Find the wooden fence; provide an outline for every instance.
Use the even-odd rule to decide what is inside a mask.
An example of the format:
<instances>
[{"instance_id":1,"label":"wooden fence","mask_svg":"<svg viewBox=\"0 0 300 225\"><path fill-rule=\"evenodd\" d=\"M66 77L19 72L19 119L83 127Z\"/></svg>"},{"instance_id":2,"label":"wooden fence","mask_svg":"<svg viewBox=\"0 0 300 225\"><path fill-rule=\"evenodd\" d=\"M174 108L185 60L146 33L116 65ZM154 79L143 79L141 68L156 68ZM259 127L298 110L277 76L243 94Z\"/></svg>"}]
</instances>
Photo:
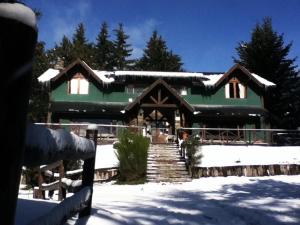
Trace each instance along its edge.
<instances>
[{"instance_id":1,"label":"wooden fence","mask_svg":"<svg viewBox=\"0 0 300 225\"><path fill-rule=\"evenodd\" d=\"M56 160L57 158L64 159L84 159L82 175L82 181L80 190L70 197L65 199L49 212L47 214L40 217L31 222L30 225L49 225L47 224L56 225L63 224L69 218L76 213L79 213L79 218L90 215L91 211L92 195L93 191L94 171L97 136L97 130L94 128L90 128L86 130L86 138L75 137L76 135L63 131L55 133L52 132L53 137L49 137L47 128L35 127L28 128L33 130L28 131L27 139L32 137L32 135L37 135L37 138L44 138L50 143L56 141L58 146L60 147L59 151L55 152L55 150L47 145L43 146L48 149L42 149L39 140L34 140L31 142L26 144L25 158L24 162L30 165L40 164L38 162L34 161L32 156L35 152L38 155L41 155L36 158L45 162L49 162L49 160ZM40 173L51 169L55 167L60 167L60 173L59 180L50 184L51 188L44 188L41 184L35 194L40 195L42 191L46 190L59 189L63 187L62 182L63 171L61 161L57 161L47 166L40 167ZM53 155L49 158L47 151L54 153L54 157ZM57 135L61 135L62 139L57 140L51 140L57 138ZM60 192L60 200L64 197L62 192ZM44 150L47 153L39 153ZM69 141L75 142L70 145ZM90 146L89 141L94 144ZM74 154L72 154L72 146L73 148ZM55 144L51 146L55 146Z\"/></svg>"}]
</instances>

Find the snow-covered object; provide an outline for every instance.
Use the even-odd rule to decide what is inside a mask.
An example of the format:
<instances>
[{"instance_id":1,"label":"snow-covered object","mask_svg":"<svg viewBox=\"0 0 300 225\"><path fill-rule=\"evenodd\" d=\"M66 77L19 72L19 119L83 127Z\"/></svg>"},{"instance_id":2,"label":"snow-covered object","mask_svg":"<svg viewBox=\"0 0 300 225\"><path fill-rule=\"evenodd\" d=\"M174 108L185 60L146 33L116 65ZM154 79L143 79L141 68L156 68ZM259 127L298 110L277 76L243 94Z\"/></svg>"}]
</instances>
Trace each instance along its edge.
<instances>
[{"instance_id":1,"label":"snow-covered object","mask_svg":"<svg viewBox=\"0 0 300 225\"><path fill-rule=\"evenodd\" d=\"M118 167L118 164L119 162L116 155L115 151L116 151L113 147L113 145L98 145L97 148L97 152L95 162L95 169L100 169L113 168Z\"/></svg>"},{"instance_id":2,"label":"snow-covered object","mask_svg":"<svg viewBox=\"0 0 300 225\"><path fill-rule=\"evenodd\" d=\"M176 78L203 78L205 77L203 73L189 72L171 72L153 71L115 71L114 74L116 76L130 76L149 77L157 77Z\"/></svg>"},{"instance_id":3,"label":"snow-covered object","mask_svg":"<svg viewBox=\"0 0 300 225\"><path fill-rule=\"evenodd\" d=\"M224 74L212 74L210 75L206 75L204 76L208 79L202 81L205 86L213 86L221 79Z\"/></svg>"},{"instance_id":4,"label":"snow-covered object","mask_svg":"<svg viewBox=\"0 0 300 225\"><path fill-rule=\"evenodd\" d=\"M0 3L0 13L1 17L2 17L18 21L21 23L22 23L35 29L37 28L36 25L36 17L34 12L29 8L22 4L16 3Z\"/></svg>"},{"instance_id":5,"label":"snow-covered object","mask_svg":"<svg viewBox=\"0 0 300 225\"><path fill-rule=\"evenodd\" d=\"M276 86L274 83L269 81L254 73L251 73L252 76L262 84L264 84L266 86Z\"/></svg>"},{"instance_id":6,"label":"snow-covered object","mask_svg":"<svg viewBox=\"0 0 300 225\"><path fill-rule=\"evenodd\" d=\"M67 171L66 174L65 172L66 176L70 176L79 174L83 172L83 169L78 169L76 170Z\"/></svg>"},{"instance_id":7,"label":"snow-covered object","mask_svg":"<svg viewBox=\"0 0 300 225\"><path fill-rule=\"evenodd\" d=\"M241 146L219 145L203 145L199 147L202 155L201 163L197 166L202 167L218 167L235 166L256 165L293 164L300 164L300 146L258 146L253 145L247 146Z\"/></svg>"},{"instance_id":8,"label":"snow-covered object","mask_svg":"<svg viewBox=\"0 0 300 225\"><path fill-rule=\"evenodd\" d=\"M43 73L43 74L38 77L38 81L41 82L48 82L54 77L59 74L59 70L50 68L48 70Z\"/></svg>"},{"instance_id":9,"label":"snow-covered object","mask_svg":"<svg viewBox=\"0 0 300 225\"><path fill-rule=\"evenodd\" d=\"M81 188L82 184L82 180L73 180L66 178L62 178L61 182L62 182L63 187L66 188L69 193L73 193L78 192Z\"/></svg>"},{"instance_id":10,"label":"snow-covered object","mask_svg":"<svg viewBox=\"0 0 300 225\"><path fill-rule=\"evenodd\" d=\"M74 195L68 198L67 198L55 207L48 213L47 214L40 217L28 224L31 225L59 225L63 223L65 219L84 208L90 197L92 192L90 187L85 187Z\"/></svg>"},{"instance_id":11,"label":"snow-covered object","mask_svg":"<svg viewBox=\"0 0 300 225\"><path fill-rule=\"evenodd\" d=\"M35 166L43 164L48 164L59 160L66 159L71 160L92 158L95 154L95 147L93 141L85 138L80 137L72 133L68 132L63 129L54 130L41 126L32 124L28 124L27 128L24 159L23 165L28 166Z\"/></svg>"},{"instance_id":12,"label":"snow-covered object","mask_svg":"<svg viewBox=\"0 0 300 225\"><path fill-rule=\"evenodd\" d=\"M111 83L115 81L115 79L111 77L109 78L106 76L110 74L109 73L105 71L103 71L93 70L93 71L96 75L102 82L107 84Z\"/></svg>"}]
</instances>

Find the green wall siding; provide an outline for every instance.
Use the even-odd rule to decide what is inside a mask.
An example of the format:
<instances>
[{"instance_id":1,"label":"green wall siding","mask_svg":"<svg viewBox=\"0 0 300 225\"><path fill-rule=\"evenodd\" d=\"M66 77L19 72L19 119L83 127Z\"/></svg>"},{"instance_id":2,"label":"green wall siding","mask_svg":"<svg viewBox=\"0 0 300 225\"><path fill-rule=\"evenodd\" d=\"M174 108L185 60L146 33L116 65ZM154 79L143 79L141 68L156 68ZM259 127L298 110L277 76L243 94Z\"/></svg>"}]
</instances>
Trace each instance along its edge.
<instances>
[{"instance_id":1,"label":"green wall siding","mask_svg":"<svg viewBox=\"0 0 300 225\"><path fill-rule=\"evenodd\" d=\"M89 93L88 95L78 94L68 94L68 84L69 83L65 82L58 87L54 90L52 90L51 97L52 101L68 101L72 102L76 101L81 102L128 102L129 97L134 99L137 95L125 93L125 90L121 91L113 91L109 93L107 93L103 92L96 87L93 83L89 83Z\"/></svg>"},{"instance_id":2,"label":"green wall siding","mask_svg":"<svg viewBox=\"0 0 300 225\"><path fill-rule=\"evenodd\" d=\"M226 99L225 96L225 86L224 86L217 90L217 92L212 95L204 96L205 95L196 94L192 94L191 92L191 88L188 89L188 95L182 97L187 101L187 102L191 104L208 105L231 105L252 106L262 106L262 104L260 96L258 95L252 90L248 87L247 90L247 98L243 99Z\"/></svg>"},{"instance_id":3,"label":"green wall siding","mask_svg":"<svg viewBox=\"0 0 300 225\"><path fill-rule=\"evenodd\" d=\"M118 91L104 92L98 89L93 83L89 83L89 94L87 95L68 94L68 86L67 81L58 86L55 90L52 90L51 97L52 101L88 102L129 102L128 99L131 98L136 98L138 94L131 94L125 93L125 88ZM207 95L207 96L199 94L192 94L191 89L192 88L188 88L188 93L186 96L182 96L188 103L192 105L196 104L203 105L229 105L252 106L263 106L260 96L248 87L247 90L247 98L243 99L225 99L225 87L223 86L217 90L217 92L212 95ZM109 86L107 90L111 90ZM112 91L114 86L111 86Z\"/></svg>"}]
</instances>

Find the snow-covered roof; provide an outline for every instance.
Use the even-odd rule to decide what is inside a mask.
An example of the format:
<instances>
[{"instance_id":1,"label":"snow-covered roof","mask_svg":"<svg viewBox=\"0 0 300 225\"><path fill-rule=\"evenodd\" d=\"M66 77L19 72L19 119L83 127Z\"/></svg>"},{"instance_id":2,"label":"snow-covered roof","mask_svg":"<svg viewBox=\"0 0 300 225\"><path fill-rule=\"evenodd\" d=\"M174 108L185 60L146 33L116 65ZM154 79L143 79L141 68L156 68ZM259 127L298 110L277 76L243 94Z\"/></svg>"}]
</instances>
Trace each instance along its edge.
<instances>
[{"instance_id":1,"label":"snow-covered roof","mask_svg":"<svg viewBox=\"0 0 300 225\"><path fill-rule=\"evenodd\" d=\"M206 74L199 72L175 72L153 71L107 71L93 70L83 61L79 61L88 69L93 72L95 76L105 84L109 84L115 82L115 78L125 76L135 77L139 77L174 78L183 78L181 79L190 78L199 78L203 82L204 86L216 86L226 74L222 73L216 74ZM41 82L48 82L60 74L59 70L52 69L50 68L37 79ZM275 86L275 84L263 78L258 75L253 73L247 72L248 75L251 76L258 82L266 87Z\"/></svg>"},{"instance_id":2,"label":"snow-covered roof","mask_svg":"<svg viewBox=\"0 0 300 225\"><path fill-rule=\"evenodd\" d=\"M171 72L153 71L115 71L113 74L116 76L138 76L153 77L157 77L182 78L203 78L205 77L203 73L189 72Z\"/></svg>"},{"instance_id":3,"label":"snow-covered roof","mask_svg":"<svg viewBox=\"0 0 300 225\"><path fill-rule=\"evenodd\" d=\"M112 77L107 78L109 77L107 77L110 73L106 71L93 70L93 71L100 80L104 83L111 83L115 81L116 80Z\"/></svg>"},{"instance_id":4,"label":"snow-covered roof","mask_svg":"<svg viewBox=\"0 0 300 225\"><path fill-rule=\"evenodd\" d=\"M50 68L48 70L43 73L43 74L38 77L38 81L44 83L42 82L47 82L51 80L51 79L55 77L59 74L59 70Z\"/></svg>"},{"instance_id":5,"label":"snow-covered roof","mask_svg":"<svg viewBox=\"0 0 300 225\"><path fill-rule=\"evenodd\" d=\"M204 75L207 80L204 80L202 81L205 86L213 86L221 79L224 74L213 74L211 75Z\"/></svg>"},{"instance_id":6,"label":"snow-covered roof","mask_svg":"<svg viewBox=\"0 0 300 225\"><path fill-rule=\"evenodd\" d=\"M261 83L265 85L266 86L275 86L275 84L274 83L269 81L254 73L251 73L252 76Z\"/></svg>"},{"instance_id":7,"label":"snow-covered roof","mask_svg":"<svg viewBox=\"0 0 300 225\"><path fill-rule=\"evenodd\" d=\"M36 29L36 17L34 12L29 8L22 4L16 3L0 3L0 13L1 17L5 17L6 18L15 20L19 21L19 22Z\"/></svg>"}]
</instances>

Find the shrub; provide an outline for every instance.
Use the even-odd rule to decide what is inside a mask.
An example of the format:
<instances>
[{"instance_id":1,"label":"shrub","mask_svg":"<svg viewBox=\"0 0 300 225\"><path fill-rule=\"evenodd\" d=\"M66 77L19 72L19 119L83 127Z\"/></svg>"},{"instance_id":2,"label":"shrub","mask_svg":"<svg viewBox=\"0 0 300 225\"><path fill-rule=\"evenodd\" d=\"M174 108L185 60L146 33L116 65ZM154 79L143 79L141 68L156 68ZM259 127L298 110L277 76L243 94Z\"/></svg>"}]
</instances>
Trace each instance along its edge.
<instances>
[{"instance_id":1,"label":"shrub","mask_svg":"<svg viewBox=\"0 0 300 225\"><path fill-rule=\"evenodd\" d=\"M141 135L133 133L125 129L119 137L119 141L113 147L117 150L116 154L119 161L119 181L122 182L134 183L134 181L138 181L145 180L146 176L147 164L148 149L149 145L149 140Z\"/></svg>"},{"instance_id":2,"label":"shrub","mask_svg":"<svg viewBox=\"0 0 300 225\"><path fill-rule=\"evenodd\" d=\"M199 140L194 136L190 136L184 143L184 147L185 147L187 152L186 153L188 158L188 162L189 170L193 178L194 176L195 178L195 169L196 165L200 163L201 161L202 155L199 148L200 144Z\"/></svg>"}]
</instances>

